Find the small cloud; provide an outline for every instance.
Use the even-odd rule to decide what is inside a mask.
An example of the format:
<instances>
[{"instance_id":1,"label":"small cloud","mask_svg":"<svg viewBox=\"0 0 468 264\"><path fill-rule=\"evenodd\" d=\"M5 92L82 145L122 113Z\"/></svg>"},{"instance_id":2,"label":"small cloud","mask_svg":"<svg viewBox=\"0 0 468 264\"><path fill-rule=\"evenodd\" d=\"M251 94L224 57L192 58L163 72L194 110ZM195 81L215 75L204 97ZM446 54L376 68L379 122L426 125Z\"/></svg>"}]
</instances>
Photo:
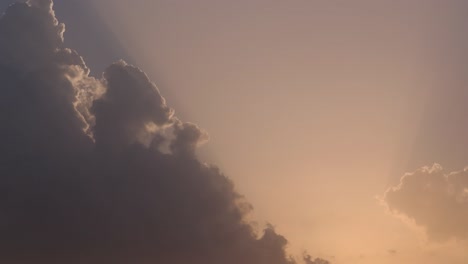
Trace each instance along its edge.
<instances>
[{"instance_id":1,"label":"small cloud","mask_svg":"<svg viewBox=\"0 0 468 264\"><path fill-rule=\"evenodd\" d=\"M405 174L401 179L399 185L392 187L387 190L382 200L391 213L411 219L416 225L424 228L427 235L431 240L443 242L451 239L464 240L468 238L468 193L468 170L445 173L441 165L435 163L433 166L420 168L414 172Z\"/></svg>"}]
</instances>

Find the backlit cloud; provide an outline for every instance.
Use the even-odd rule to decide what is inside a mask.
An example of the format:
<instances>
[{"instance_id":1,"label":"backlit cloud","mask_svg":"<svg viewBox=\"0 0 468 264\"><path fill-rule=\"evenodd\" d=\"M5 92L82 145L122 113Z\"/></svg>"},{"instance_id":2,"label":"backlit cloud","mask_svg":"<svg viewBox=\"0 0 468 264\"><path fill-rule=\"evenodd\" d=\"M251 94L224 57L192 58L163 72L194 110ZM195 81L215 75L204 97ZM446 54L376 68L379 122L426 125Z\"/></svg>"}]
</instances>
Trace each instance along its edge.
<instances>
[{"instance_id":1,"label":"backlit cloud","mask_svg":"<svg viewBox=\"0 0 468 264\"><path fill-rule=\"evenodd\" d=\"M244 217L252 209L236 191L231 181L214 166L202 164L196 157L194 149L208 138L206 133L193 124L180 121L156 88L143 71L122 61L112 64L99 80L91 77L85 63L78 53L63 46L64 25L55 19L52 0L32 0L10 6L0 21L0 120L2 124L0 156L0 263L44 264L162 263L179 264L289 264L296 263L285 251L287 240L268 226L261 234L256 234L251 226L244 222ZM306 257L306 263L328 263L313 261Z\"/></svg>"},{"instance_id":2,"label":"backlit cloud","mask_svg":"<svg viewBox=\"0 0 468 264\"><path fill-rule=\"evenodd\" d=\"M424 167L412 173L408 173L402 177L399 185L388 190L385 194L384 201L392 213L403 215L410 219L414 220L415 224L422 227L426 230L428 237L436 241L445 241L453 238L463 240L468 237L468 193L468 170L448 173L444 172L440 165L436 164L431 167Z\"/></svg>"}]
</instances>

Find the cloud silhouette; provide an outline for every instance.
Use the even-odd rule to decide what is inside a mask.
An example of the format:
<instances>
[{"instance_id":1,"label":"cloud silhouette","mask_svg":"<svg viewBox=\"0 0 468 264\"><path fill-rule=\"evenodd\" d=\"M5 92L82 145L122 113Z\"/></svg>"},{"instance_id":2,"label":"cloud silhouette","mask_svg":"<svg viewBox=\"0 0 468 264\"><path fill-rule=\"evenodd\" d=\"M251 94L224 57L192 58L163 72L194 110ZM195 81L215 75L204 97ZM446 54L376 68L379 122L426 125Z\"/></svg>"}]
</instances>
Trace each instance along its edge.
<instances>
[{"instance_id":1,"label":"cloud silhouette","mask_svg":"<svg viewBox=\"0 0 468 264\"><path fill-rule=\"evenodd\" d=\"M165 263L220 264L288 264L297 263L285 253L286 239L268 226L260 236L243 220L252 208L235 189L232 182L214 166L205 164L196 159L195 148L207 140L207 134L193 124L180 121L155 86L141 70L122 61L112 64L99 80L89 76L89 70L77 52L64 47L63 36L65 26L56 20L52 0L30 0L25 3L12 4L0 19L0 120L2 124L0 156L0 263L42 264ZM305 257L306 263L328 263L313 261Z\"/></svg>"},{"instance_id":2,"label":"cloud silhouette","mask_svg":"<svg viewBox=\"0 0 468 264\"><path fill-rule=\"evenodd\" d=\"M313 259L310 255L306 254L304 257L304 260L305 264L330 264L330 262L326 260L319 258L317 258Z\"/></svg>"},{"instance_id":3,"label":"cloud silhouette","mask_svg":"<svg viewBox=\"0 0 468 264\"><path fill-rule=\"evenodd\" d=\"M398 186L388 189L385 194L383 200L391 212L405 216L413 220L419 226L424 228L429 238L435 241L446 241L450 239L464 240L468 238L468 169L456 172L445 173L440 165L435 164L431 167L424 167L412 173L408 173L403 176Z\"/></svg>"}]
</instances>

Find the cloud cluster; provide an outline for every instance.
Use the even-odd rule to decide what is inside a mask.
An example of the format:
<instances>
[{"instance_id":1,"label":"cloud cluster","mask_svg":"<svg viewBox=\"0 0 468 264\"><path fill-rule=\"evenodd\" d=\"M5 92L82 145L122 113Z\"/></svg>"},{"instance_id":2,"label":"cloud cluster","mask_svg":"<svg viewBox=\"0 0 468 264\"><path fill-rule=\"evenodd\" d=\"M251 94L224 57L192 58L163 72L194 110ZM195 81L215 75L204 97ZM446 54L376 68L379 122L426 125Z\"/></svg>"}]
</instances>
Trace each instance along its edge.
<instances>
[{"instance_id":1,"label":"cloud cluster","mask_svg":"<svg viewBox=\"0 0 468 264\"><path fill-rule=\"evenodd\" d=\"M74 51L63 47L64 26L55 19L52 0L30 0L10 6L0 20L0 121L2 125L0 132L0 259L0 263L43 264L163 263L170 264L291 264L296 262L285 253L287 240L268 226L260 236L243 219L251 208L235 190L232 182L215 167L201 163L195 156L195 147L207 140L207 135L194 124L182 122L175 115L155 86L142 71L121 61L110 66L100 79L92 78L82 58ZM328 263L314 260L305 258L306 263Z\"/></svg>"},{"instance_id":2,"label":"cloud cluster","mask_svg":"<svg viewBox=\"0 0 468 264\"><path fill-rule=\"evenodd\" d=\"M431 167L424 167L412 173L408 173L402 177L398 186L391 188L385 193L384 200L390 211L396 214L403 215L410 219L414 220L415 224L424 228L429 238L435 241L446 241L450 239L466 240L468 236L468 169L461 171L446 174L440 165L435 164Z\"/></svg>"},{"instance_id":3,"label":"cloud cluster","mask_svg":"<svg viewBox=\"0 0 468 264\"><path fill-rule=\"evenodd\" d=\"M304 257L304 260L305 264L330 264L330 262L326 260L319 258L317 258L313 260L313 258L309 255L306 254Z\"/></svg>"}]
</instances>

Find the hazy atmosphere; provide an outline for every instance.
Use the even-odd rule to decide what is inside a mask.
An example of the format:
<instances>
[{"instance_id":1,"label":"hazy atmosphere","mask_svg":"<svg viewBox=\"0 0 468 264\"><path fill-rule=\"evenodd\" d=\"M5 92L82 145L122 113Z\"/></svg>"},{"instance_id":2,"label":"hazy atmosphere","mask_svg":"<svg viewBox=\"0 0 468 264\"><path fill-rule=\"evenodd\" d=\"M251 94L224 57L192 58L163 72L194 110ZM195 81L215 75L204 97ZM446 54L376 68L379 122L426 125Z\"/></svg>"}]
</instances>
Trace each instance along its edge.
<instances>
[{"instance_id":1,"label":"hazy atmosphere","mask_svg":"<svg viewBox=\"0 0 468 264\"><path fill-rule=\"evenodd\" d=\"M1 149L0 186L0 262L10 264L177 264L188 263L199 264L465 264L468 260L468 131L467 106L468 62L468 1L410 0L406 1L342 0L323 1L205 0L36 0L20 1L0 0L0 90Z\"/></svg>"}]
</instances>

